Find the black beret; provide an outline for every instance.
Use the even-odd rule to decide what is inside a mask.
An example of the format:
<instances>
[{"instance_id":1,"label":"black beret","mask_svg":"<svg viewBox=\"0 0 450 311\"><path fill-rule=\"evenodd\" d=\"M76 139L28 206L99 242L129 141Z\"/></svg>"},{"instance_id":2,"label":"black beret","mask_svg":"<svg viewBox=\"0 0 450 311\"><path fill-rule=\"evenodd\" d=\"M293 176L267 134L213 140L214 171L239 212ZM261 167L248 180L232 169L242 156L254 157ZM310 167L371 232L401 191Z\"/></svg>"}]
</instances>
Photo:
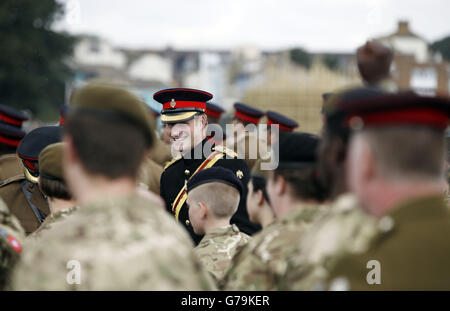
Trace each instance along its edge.
<instances>
[{"instance_id":1,"label":"black beret","mask_svg":"<svg viewBox=\"0 0 450 311\"><path fill-rule=\"evenodd\" d=\"M47 146L54 143L61 142L62 134L62 128L58 126L46 126L44 127L36 128L25 136L20 143L18 147L17 152L18 156L24 160L38 161L40 152Z\"/></svg>"},{"instance_id":2,"label":"black beret","mask_svg":"<svg viewBox=\"0 0 450 311\"><path fill-rule=\"evenodd\" d=\"M188 192L200 185L213 182L217 182L226 184L235 188L242 194L243 186L241 182L237 176L229 169L221 167L214 167L202 170L197 173L190 178L187 184L187 190Z\"/></svg>"},{"instance_id":3,"label":"black beret","mask_svg":"<svg viewBox=\"0 0 450 311\"><path fill-rule=\"evenodd\" d=\"M320 140L318 136L308 133L292 132L280 137L279 144L278 168L298 168L317 165L317 150Z\"/></svg>"},{"instance_id":4,"label":"black beret","mask_svg":"<svg viewBox=\"0 0 450 311\"><path fill-rule=\"evenodd\" d=\"M267 120L267 124L268 126L273 124L278 125L279 129L281 130L288 131L292 131L299 126L297 122L283 115L273 111L268 111L266 112Z\"/></svg>"}]
</instances>

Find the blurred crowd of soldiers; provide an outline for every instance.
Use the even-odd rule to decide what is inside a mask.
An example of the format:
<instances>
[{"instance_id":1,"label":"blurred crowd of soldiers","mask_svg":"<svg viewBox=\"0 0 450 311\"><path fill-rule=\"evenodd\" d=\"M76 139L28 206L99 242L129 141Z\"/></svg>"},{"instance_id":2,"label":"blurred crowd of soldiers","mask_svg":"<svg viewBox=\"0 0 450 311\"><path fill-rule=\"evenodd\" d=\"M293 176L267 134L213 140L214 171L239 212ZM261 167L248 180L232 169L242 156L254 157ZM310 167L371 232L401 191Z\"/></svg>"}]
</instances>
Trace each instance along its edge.
<instances>
[{"instance_id":1,"label":"blurred crowd of soldiers","mask_svg":"<svg viewBox=\"0 0 450 311\"><path fill-rule=\"evenodd\" d=\"M446 130L450 113L450 98L441 96L421 96L411 91L397 90L390 76L393 52L377 42L368 42L357 50L358 66L364 85L335 90L323 95L323 126L320 136L299 131L297 122L274 111L265 112L242 103L234 104L233 132L223 131L218 124L224 109L210 102L214 95L202 90L179 88L162 90L154 94L154 99L161 104L161 111L153 111L140 99L122 87L104 82L90 83L74 91L67 106L62 107L59 125L39 127L26 134L21 127L27 116L3 103L0 107L0 289L17 290L450 290L450 211L448 201ZM155 124L159 117L164 126L158 134ZM273 169L263 169L270 162L277 164Z\"/></svg>"}]
</instances>

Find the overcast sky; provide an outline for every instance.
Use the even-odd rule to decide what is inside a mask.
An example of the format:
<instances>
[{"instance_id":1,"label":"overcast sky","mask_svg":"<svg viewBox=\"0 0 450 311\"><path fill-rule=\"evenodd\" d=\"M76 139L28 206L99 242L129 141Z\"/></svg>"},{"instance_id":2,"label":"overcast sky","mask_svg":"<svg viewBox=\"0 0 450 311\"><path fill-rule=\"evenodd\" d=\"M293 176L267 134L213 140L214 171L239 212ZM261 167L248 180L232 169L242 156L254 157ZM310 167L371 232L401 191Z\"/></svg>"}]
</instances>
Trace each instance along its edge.
<instances>
[{"instance_id":1,"label":"overcast sky","mask_svg":"<svg viewBox=\"0 0 450 311\"><path fill-rule=\"evenodd\" d=\"M175 48L210 48L229 49L236 46L251 45L267 50L275 50L289 47L302 46L311 51L350 52L367 39L392 33L396 30L398 19L408 20L413 31L431 42L450 35L450 1L446 0L262 0L77 0L59 0L66 5L66 15L56 28L63 29L75 34L83 33L96 34L109 40L116 46L134 48L162 48L170 45Z\"/></svg>"}]
</instances>

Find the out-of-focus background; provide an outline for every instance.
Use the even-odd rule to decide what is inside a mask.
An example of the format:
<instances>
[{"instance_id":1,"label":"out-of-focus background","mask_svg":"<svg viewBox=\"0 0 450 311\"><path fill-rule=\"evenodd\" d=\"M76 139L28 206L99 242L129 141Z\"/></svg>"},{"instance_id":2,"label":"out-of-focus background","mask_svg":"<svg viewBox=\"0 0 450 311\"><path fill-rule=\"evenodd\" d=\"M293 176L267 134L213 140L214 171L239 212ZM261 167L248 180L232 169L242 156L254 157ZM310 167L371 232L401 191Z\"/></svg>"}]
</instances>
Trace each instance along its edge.
<instances>
[{"instance_id":1,"label":"out-of-focus background","mask_svg":"<svg viewBox=\"0 0 450 311\"><path fill-rule=\"evenodd\" d=\"M125 86L143 98L147 104L158 110L161 106L151 98L155 91L170 87L186 87L203 89L214 94L213 102L230 111L234 102L239 101L266 110L276 110L297 120L302 131L318 132L321 126L320 111L322 104L322 93L361 83L357 70L355 55L356 48L369 40L377 39L392 47L395 54L391 73L399 89L413 89L419 93L448 95L450 87L450 2L445 0L399 0L395 1L343 0L302 1L294 0L223 0L219 1L203 0L190 1L176 0L156 1L134 0L38 0L1 0L0 5L0 103L26 110L33 117L29 127L58 121L60 106L67 102L72 90L92 80L112 80Z\"/></svg>"}]
</instances>

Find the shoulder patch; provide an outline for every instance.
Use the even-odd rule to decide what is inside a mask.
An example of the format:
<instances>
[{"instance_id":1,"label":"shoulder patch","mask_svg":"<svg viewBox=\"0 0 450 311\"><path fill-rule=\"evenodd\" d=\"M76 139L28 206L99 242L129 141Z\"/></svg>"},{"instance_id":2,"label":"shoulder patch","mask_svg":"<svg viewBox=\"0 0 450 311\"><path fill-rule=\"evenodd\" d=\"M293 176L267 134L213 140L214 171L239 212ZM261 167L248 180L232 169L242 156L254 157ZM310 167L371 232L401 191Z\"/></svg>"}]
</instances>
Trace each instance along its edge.
<instances>
[{"instance_id":1,"label":"shoulder patch","mask_svg":"<svg viewBox=\"0 0 450 311\"><path fill-rule=\"evenodd\" d=\"M214 152L215 151L220 152L227 154L229 156L234 158L238 156L238 154L232 150L222 145L217 145L213 147Z\"/></svg>"},{"instance_id":2,"label":"shoulder patch","mask_svg":"<svg viewBox=\"0 0 450 311\"><path fill-rule=\"evenodd\" d=\"M182 158L180 157L176 157L178 158L174 158L170 161L165 164L164 169L165 170L170 166L180 159Z\"/></svg>"}]
</instances>

